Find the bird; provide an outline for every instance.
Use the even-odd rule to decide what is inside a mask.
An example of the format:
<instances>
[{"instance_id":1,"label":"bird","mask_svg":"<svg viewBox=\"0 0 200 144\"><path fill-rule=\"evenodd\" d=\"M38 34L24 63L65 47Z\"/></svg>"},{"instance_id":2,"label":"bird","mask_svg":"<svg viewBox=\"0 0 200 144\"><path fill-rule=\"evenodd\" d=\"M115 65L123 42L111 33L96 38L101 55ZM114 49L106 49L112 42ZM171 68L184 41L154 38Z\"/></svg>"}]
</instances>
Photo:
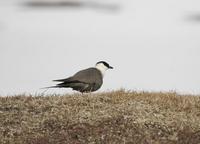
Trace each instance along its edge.
<instances>
[{"instance_id":1,"label":"bird","mask_svg":"<svg viewBox=\"0 0 200 144\"><path fill-rule=\"evenodd\" d=\"M105 74L105 71L109 69L113 69L113 67L108 64L108 63L104 61L100 61L96 63L95 67L92 67L79 71L72 76L67 78L62 79L52 80L55 82L59 82L57 85L49 87L45 87L48 88L71 88L76 91L83 93L88 93L96 91L101 88L101 87L103 83L103 78Z\"/></svg>"}]
</instances>

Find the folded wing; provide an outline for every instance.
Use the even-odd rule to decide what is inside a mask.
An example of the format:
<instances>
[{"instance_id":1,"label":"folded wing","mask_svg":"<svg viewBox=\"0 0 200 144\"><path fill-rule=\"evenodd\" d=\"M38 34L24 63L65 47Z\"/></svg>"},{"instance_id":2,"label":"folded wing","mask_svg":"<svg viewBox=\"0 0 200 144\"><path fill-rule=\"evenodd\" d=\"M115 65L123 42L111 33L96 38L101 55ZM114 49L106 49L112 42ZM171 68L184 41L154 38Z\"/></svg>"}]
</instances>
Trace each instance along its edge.
<instances>
[{"instance_id":1,"label":"folded wing","mask_svg":"<svg viewBox=\"0 0 200 144\"><path fill-rule=\"evenodd\" d=\"M78 72L73 76L65 79L61 79L55 80L53 81L62 82L58 84L55 86L61 88L65 88L69 87L75 90L82 92L90 91L94 91L98 90L101 86L103 82L103 78L101 72L95 68L89 68Z\"/></svg>"}]
</instances>

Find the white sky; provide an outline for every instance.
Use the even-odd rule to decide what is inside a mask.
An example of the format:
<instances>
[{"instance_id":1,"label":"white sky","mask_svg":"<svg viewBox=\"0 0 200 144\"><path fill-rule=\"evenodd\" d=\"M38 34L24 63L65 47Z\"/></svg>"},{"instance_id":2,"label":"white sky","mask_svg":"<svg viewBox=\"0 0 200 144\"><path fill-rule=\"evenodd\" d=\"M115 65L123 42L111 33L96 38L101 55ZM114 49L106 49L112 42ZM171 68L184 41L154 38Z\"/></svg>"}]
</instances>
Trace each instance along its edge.
<instances>
[{"instance_id":1,"label":"white sky","mask_svg":"<svg viewBox=\"0 0 200 144\"><path fill-rule=\"evenodd\" d=\"M38 93L42 91L39 88L53 85L52 79L65 78L72 75L79 70L93 66L98 60L105 60L116 69L107 72L104 79L104 83L100 91L111 90L122 88L134 90L157 91L166 91L175 90L181 93L185 93L200 94L200 0L137 0L112 1L102 0L97 0L99 7L88 6L79 8L75 7L35 7L25 6L22 0L11 0L6 2L1 0L0 5L0 95L16 94L23 93ZM59 90L52 89L49 93L56 93L71 92L71 90ZM119 8L113 10L102 6L103 5L113 6ZM95 2L95 0L89 0Z\"/></svg>"}]
</instances>

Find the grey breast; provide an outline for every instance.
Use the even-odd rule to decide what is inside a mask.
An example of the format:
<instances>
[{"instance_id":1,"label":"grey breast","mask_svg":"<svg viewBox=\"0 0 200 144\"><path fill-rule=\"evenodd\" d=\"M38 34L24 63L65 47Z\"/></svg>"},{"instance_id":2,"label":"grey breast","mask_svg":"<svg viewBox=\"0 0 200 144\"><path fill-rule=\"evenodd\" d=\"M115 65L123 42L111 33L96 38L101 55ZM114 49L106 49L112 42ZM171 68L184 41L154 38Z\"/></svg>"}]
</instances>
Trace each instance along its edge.
<instances>
[{"instance_id":1,"label":"grey breast","mask_svg":"<svg viewBox=\"0 0 200 144\"><path fill-rule=\"evenodd\" d=\"M66 87L70 87L75 90L82 92L96 91L97 90L100 88L103 82L103 78L101 73L98 69L94 68L87 68L89 69L82 70L78 72L74 75L73 76L66 79L63 79L63 83L57 85L63 86L64 88L64 83Z\"/></svg>"}]
</instances>

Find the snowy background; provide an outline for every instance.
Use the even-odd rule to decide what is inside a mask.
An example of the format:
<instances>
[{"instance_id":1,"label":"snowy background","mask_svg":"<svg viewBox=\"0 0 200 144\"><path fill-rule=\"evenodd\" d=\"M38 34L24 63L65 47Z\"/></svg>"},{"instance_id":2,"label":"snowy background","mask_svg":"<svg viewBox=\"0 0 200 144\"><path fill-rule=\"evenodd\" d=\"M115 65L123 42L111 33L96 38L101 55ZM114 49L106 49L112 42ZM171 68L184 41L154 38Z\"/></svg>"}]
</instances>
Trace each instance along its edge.
<instances>
[{"instance_id":1,"label":"snowy background","mask_svg":"<svg viewBox=\"0 0 200 144\"><path fill-rule=\"evenodd\" d=\"M0 95L4 95L24 93L39 93L43 91L39 88L54 85L53 79L65 78L72 75L79 70L89 67L94 66L97 61L104 60L108 62L114 69L107 72L104 79L104 83L100 91L111 90L122 88L134 90L157 91L176 91L180 93L200 94L200 0L194 0L127 0L49 0L2 0L0 3ZM61 89L50 89L48 93L62 93L71 92L71 90Z\"/></svg>"}]
</instances>

